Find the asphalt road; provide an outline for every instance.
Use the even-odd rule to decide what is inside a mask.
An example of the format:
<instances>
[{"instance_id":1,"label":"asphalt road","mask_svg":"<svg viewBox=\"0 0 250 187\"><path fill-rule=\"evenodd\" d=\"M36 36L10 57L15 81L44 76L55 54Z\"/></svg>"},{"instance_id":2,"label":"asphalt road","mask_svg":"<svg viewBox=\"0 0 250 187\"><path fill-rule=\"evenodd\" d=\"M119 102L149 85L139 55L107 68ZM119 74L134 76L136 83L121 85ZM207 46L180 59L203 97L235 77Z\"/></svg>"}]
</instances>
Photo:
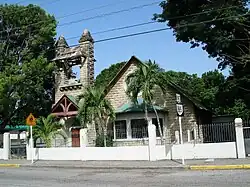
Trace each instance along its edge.
<instances>
[{"instance_id":1,"label":"asphalt road","mask_svg":"<svg viewBox=\"0 0 250 187\"><path fill-rule=\"evenodd\" d=\"M41 168L34 168L30 169L26 168L6 169L0 168L0 186L7 187L42 187L46 186L57 187L83 187L87 186L96 187L108 186L112 187L117 186L140 186L144 187L149 186L176 187L174 186L183 187L195 187L235 187L245 187L250 186L250 171L246 170L242 171L238 170L230 171L184 171L162 170L99 170L63 169Z\"/></svg>"}]
</instances>

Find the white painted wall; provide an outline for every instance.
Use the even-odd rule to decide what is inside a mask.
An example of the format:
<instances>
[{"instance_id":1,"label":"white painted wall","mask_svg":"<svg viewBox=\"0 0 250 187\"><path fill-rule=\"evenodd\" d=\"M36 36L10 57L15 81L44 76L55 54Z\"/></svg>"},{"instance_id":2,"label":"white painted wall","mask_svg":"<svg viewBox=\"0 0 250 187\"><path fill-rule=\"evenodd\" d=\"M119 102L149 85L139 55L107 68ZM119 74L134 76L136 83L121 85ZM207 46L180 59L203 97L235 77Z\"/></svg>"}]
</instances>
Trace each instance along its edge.
<instances>
[{"instance_id":1,"label":"white painted wall","mask_svg":"<svg viewBox=\"0 0 250 187\"><path fill-rule=\"evenodd\" d=\"M86 147L86 148L83 152L83 160L149 160L148 151L148 146L128 146L126 147L105 147L107 148L101 147Z\"/></svg>"},{"instance_id":2,"label":"white painted wall","mask_svg":"<svg viewBox=\"0 0 250 187\"><path fill-rule=\"evenodd\" d=\"M93 147L71 148L34 148L34 159L45 160L149 160L148 146L128 146L126 147ZM182 147L183 145L184 159L196 159L219 158L236 158L236 151L235 142L230 142L226 143L222 143L200 144L194 144L174 145L171 147L160 146L156 146L156 156L157 160L166 159L181 159ZM27 155L27 159L30 160L30 156ZM30 151L27 152L30 153Z\"/></svg>"},{"instance_id":3,"label":"white painted wall","mask_svg":"<svg viewBox=\"0 0 250 187\"><path fill-rule=\"evenodd\" d=\"M3 159L3 149L0 149L0 160Z\"/></svg>"},{"instance_id":4,"label":"white painted wall","mask_svg":"<svg viewBox=\"0 0 250 187\"><path fill-rule=\"evenodd\" d=\"M81 160L82 150L81 148L34 148L33 150L34 160ZM26 158L29 160L30 160L30 156Z\"/></svg>"},{"instance_id":5,"label":"white painted wall","mask_svg":"<svg viewBox=\"0 0 250 187\"><path fill-rule=\"evenodd\" d=\"M129 146L127 147L94 147L72 148L34 148L33 150L34 156L34 160L147 160L149 159L148 154L148 146L139 146L135 147ZM27 160L31 160L31 157L27 155ZM29 155L32 152L28 151Z\"/></svg>"},{"instance_id":6,"label":"white painted wall","mask_svg":"<svg viewBox=\"0 0 250 187\"><path fill-rule=\"evenodd\" d=\"M184 158L187 159L198 159L219 158L237 158L236 153L236 149L235 142L229 142L227 143L219 143L199 144L187 144L181 145L181 144L170 146L166 146L166 154L164 154L165 146L157 146L157 158L158 160L163 159L181 159L182 157L182 153L184 153ZM185 150L183 152L182 148L183 149Z\"/></svg>"}]
</instances>

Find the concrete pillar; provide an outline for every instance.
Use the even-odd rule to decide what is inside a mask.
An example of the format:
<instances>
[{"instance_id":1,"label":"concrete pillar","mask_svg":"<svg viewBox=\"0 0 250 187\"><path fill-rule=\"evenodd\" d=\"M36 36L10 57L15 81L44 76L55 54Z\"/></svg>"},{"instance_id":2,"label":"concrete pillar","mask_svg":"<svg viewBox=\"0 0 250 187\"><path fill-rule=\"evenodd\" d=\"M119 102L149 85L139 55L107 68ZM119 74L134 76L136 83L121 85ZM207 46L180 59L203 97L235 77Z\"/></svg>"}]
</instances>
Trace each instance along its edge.
<instances>
[{"instance_id":1,"label":"concrete pillar","mask_svg":"<svg viewBox=\"0 0 250 187\"><path fill-rule=\"evenodd\" d=\"M4 133L3 140L3 159L5 160L9 160L10 156L10 150L11 152L10 147L10 133Z\"/></svg>"},{"instance_id":2,"label":"concrete pillar","mask_svg":"<svg viewBox=\"0 0 250 187\"><path fill-rule=\"evenodd\" d=\"M243 127L243 123L241 118L236 118L235 120L235 124L236 140L236 146L237 154L237 158L246 158L245 146L244 142Z\"/></svg>"},{"instance_id":3,"label":"concrete pillar","mask_svg":"<svg viewBox=\"0 0 250 187\"><path fill-rule=\"evenodd\" d=\"M175 136L176 144L180 144L180 136L179 131L175 131Z\"/></svg>"},{"instance_id":4,"label":"concrete pillar","mask_svg":"<svg viewBox=\"0 0 250 187\"><path fill-rule=\"evenodd\" d=\"M156 129L155 125L152 124L152 122L151 120L148 126L149 143L149 160L152 161L156 161Z\"/></svg>"},{"instance_id":5,"label":"concrete pillar","mask_svg":"<svg viewBox=\"0 0 250 187\"><path fill-rule=\"evenodd\" d=\"M27 140L28 143L26 145L26 152L27 160L32 160L32 151L33 153L33 160L35 156L34 151L35 153L34 149L35 150L34 146L34 142L30 139L32 138L28 139ZM33 150L32 148L33 146Z\"/></svg>"},{"instance_id":6,"label":"concrete pillar","mask_svg":"<svg viewBox=\"0 0 250 187\"><path fill-rule=\"evenodd\" d=\"M88 132L87 128L83 129L80 129L80 147L84 147L88 146L88 134L87 130Z\"/></svg>"},{"instance_id":7,"label":"concrete pillar","mask_svg":"<svg viewBox=\"0 0 250 187\"><path fill-rule=\"evenodd\" d=\"M190 142L191 140L191 135L190 130L187 130L187 141Z\"/></svg>"}]
</instances>

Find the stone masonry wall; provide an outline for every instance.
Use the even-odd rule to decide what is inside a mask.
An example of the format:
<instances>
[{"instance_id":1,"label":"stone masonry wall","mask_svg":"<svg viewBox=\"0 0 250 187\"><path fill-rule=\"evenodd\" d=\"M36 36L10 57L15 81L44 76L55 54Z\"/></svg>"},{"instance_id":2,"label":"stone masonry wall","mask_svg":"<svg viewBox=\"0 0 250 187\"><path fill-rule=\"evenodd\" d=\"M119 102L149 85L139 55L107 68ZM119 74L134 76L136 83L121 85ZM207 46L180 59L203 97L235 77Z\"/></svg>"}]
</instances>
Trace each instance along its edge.
<instances>
[{"instance_id":1,"label":"stone masonry wall","mask_svg":"<svg viewBox=\"0 0 250 187\"><path fill-rule=\"evenodd\" d=\"M170 143L175 141L175 131L179 131L179 124L177 115L176 110L176 95L177 91L170 86L166 85L166 91L164 95L159 88L155 88L155 100L157 105L164 107L168 110L167 116L165 120L167 127L164 128L164 132L166 141L166 143ZM106 97L111 102L112 106L116 109L126 102L128 102L128 98L125 92L125 80L128 74L136 69L136 64L132 64L128 69L121 77L118 81L109 92ZM195 112L193 103L183 96L182 95L181 99L184 106L184 116L182 118L183 139L185 143L187 140L187 130L192 130L196 120ZM143 142L116 142L117 145L122 145L126 144L133 145L138 143L140 144Z\"/></svg>"},{"instance_id":2,"label":"stone masonry wall","mask_svg":"<svg viewBox=\"0 0 250 187\"><path fill-rule=\"evenodd\" d=\"M76 97L80 95L82 92L83 94L84 89L83 88L81 89L74 89L65 91L61 91L56 94L55 101L57 102L64 94L69 95Z\"/></svg>"},{"instance_id":3,"label":"stone masonry wall","mask_svg":"<svg viewBox=\"0 0 250 187\"><path fill-rule=\"evenodd\" d=\"M131 64L131 65L127 70L120 78L118 81L109 92L106 96L106 97L111 103L114 108L115 109L116 109L125 103L128 102L128 97L127 97L125 89L126 89L126 83L125 81L128 74L132 72L136 69L136 65L135 64Z\"/></svg>"},{"instance_id":4,"label":"stone masonry wall","mask_svg":"<svg viewBox=\"0 0 250 187\"><path fill-rule=\"evenodd\" d=\"M176 95L177 91L170 86L166 85L166 91L163 95L160 89L161 88L156 88L155 93L156 103L161 106L163 106L168 110L167 121L167 128L164 134L168 134L167 140L168 144L175 141L175 131L179 131L179 123L176 110ZM192 130L196 120L194 104L182 95L181 96L181 100L184 106L184 116L182 117L182 121L183 141L186 142L187 140L187 130Z\"/></svg>"}]
</instances>

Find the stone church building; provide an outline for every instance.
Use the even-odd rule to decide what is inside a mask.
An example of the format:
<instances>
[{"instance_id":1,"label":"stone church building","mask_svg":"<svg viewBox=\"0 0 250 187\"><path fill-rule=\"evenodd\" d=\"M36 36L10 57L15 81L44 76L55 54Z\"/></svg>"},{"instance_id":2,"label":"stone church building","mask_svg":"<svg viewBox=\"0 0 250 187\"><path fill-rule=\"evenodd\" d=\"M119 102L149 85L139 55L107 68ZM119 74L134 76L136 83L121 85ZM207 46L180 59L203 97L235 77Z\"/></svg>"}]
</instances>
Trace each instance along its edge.
<instances>
[{"instance_id":1,"label":"stone church building","mask_svg":"<svg viewBox=\"0 0 250 187\"><path fill-rule=\"evenodd\" d=\"M79 134L81 127L73 124L75 116L77 115L78 105L76 97L84 92L84 89L94 81L94 67L95 63L94 54L94 41L89 31L85 29L79 41L79 45L75 47L69 47L64 37L61 36L56 43L56 57L52 60L57 64L58 70L56 75L55 96L55 103L52 108L52 113L59 117L64 126L65 132L67 132L70 146L76 147L80 145ZM106 98L110 101L116 112L116 121L112 124L110 124L109 129L112 133L113 140L115 146L130 145L140 145L147 144L147 126L144 119L145 114L143 108L139 106L143 101L138 97L139 105L134 107L126 95L126 85L125 80L127 75L135 70L141 61L133 55L111 81L105 90ZM160 124L163 132L165 143L171 143L175 141L176 137L176 133L179 129L178 119L176 109L176 94L180 94L182 102L184 106L184 116L182 117L183 135L184 142L192 140L196 135L198 124L211 123L212 114L208 109L192 98L179 87L173 83L170 82L165 85L167 90L164 94L158 89L155 90L155 100L154 104L160 119ZM88 140L89 146L95 146L96 134L95 125L89 123L88 127ZM157 131L157 138L160 142L159 132L155 112L149 108L149 116L152 123L156 125ZM72 69L76 67L80 68L80 79L77 79Z\"/></svg>"}]
</instances>

